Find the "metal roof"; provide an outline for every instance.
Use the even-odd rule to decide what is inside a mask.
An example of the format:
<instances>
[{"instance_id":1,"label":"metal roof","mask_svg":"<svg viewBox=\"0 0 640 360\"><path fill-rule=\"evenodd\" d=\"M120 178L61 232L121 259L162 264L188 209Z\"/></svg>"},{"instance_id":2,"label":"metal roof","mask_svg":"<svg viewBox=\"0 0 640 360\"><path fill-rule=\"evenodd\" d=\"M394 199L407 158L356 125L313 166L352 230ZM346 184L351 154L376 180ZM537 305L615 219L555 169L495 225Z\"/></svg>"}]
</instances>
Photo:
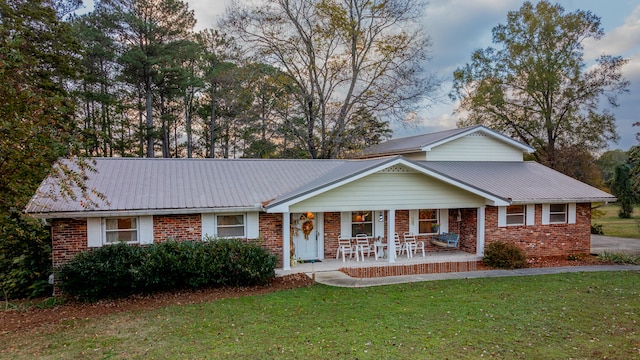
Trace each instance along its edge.
<instances>
[{"instance_id":1,"label":"metal roof","mask_svg":"<svg viewBox=\"0 0 640 360\"><path fill-rule=\"evenodd\" d=\"M404 154L423 151L427 148L439 145L466 135L479 131L508 143L527 152L532 152L535 150L529 146L488 128L482 125L477 125L468 127L452 129L438 132L394 139L364 149L357 157L366 158L395 154Z\"/></svg>"},{"instance_id":2,"label":"metal roof","mask_svg":"<svg viewBox=\"0 0 640 360\"><path fill-rule=\"evenodd\" d=\"M132 158L95 158L95 172L87 174L86 189L94 189L105 195L109 203L95 199L98 204L96 208L86 208L78 201L47 196L60 193L56 179L45 179L24 211L40 217L67 217L100 216L106 214L144 213L165 214L213 211L239 211L251 209L257 210L302 198L331 188L342 182L369 172L379 170L401 159L408 165L414 165L423 169L425 176L435 176L463 189L468 188L517 203L536 202L591 202L616 201L613 196L537 163L531 162L423 162L409 161L398 156L365 160L276 160L254 159L154 159Z\"/></svg>"},{"instance_id":3,"label":"metal roof","mask_svg":"<svg viewBox=\"0 0 640 360\"><path fill-rule=\"evenodd\" d=\"M95 198L99 206L91 209L84 208L79 202L60 198L56 180L45 180L25 209L27 213L85 213L89 211L122 211L175 209L260 208L262 203L294 190L345 164L345 160L276 160L254 159L165 159L131 158L95 158L95 172L87 174L86 189L95 189L106 196L108 204ZM46 195L53 192L53 198Z\"/></svg>"},{"instance_id":4,"label":"metal roof","mask_svg":"<svg viewBox=\"0 0 640 360\"><path fill-rule=\"evenodd\" d=\"M614 196L538 163L534 162L433 162L421 161L415 163L451 178L484 190L497 196L510 199L513 204L524 203L585 202L613 202L617 200Z\"/></svg>"}]
</instances>

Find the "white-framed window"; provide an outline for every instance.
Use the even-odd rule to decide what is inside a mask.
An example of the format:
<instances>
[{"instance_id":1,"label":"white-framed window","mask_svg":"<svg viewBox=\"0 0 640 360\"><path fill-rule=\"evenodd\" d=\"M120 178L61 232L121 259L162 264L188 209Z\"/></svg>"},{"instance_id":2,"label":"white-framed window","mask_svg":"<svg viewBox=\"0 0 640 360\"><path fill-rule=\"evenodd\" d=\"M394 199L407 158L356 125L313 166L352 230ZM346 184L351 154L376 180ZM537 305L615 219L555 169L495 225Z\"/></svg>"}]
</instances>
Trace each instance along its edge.
<instances>
[{"instance_id":1,"label":"white-framed window","mask_svg":"<svg viewBox=\"0 0 640 360\"><path fill-rule=\"evenodd\" d=\"M526 213L526 209L525 205L511 205L506 207L506 225L510 226L525 225Z\"/></svg>"},{"instance_id":2,"label":"white-framed window","mask_svg":"<svg viewBox=\"0 0 640 360\"><path fill-rule=\"evenodd\" d=\"M251 212L239 213L236 212L232 213L201 213L202 240L210 238L237 238L256 239L260 236L259 231L259 212Z\"/></svg>"},{"instance_id":3,"label":"white-framed window","mask_svg":"<svg viewBox=\"0 0 640 360\"><path fill-rule=\"evenodd\" d=\"M418 209L418 234L433 234L439 232L439 224L438 217L439 211L436 209Z\"/></svg>"},{"instance_id":4,"label":"white-framed window","mask_svg":"<svg viewBox=\"0 0 640 360\"><path fill-rule=\"evenodd\" d=\"M560 224L567 223L567 204L549 204L549 224Z\"/></svg>"},{"instance_id":5,"label":"white-framed window","mask_svg":"<svg viewBox=\"0 0 640 360\"><path fill-rule=\"evenodd\" d=\"M229 237L237 237L244 238L246 233L245 228L245 218L244 214L225 214L223 215L216 215L216 233L218 237L226 238Z\"/></svg>"},{"instance_id":6,"label":"white-framed window","mask_svg":"<svg viewBox=\"0 0 640 360\"><path fill-rule=\"evenodd\" d=\"M359 234L365 234L368 236L373 236L373 211L352 211L351 214L351 230L352 236Z\"/></svg>"},{"instance_id":7,"label":"white-framed window","mask_svg":"<svg viewBox=\"0 0 640 360\"><path fill-rule=\"evenodd\" d=\"M113 244L121 242L132 243L138 243L139 239L138 235L139 231L138 224L138 217L119 217L117 218L104 218L104 244Z\"/></svg>"}]
</instances>

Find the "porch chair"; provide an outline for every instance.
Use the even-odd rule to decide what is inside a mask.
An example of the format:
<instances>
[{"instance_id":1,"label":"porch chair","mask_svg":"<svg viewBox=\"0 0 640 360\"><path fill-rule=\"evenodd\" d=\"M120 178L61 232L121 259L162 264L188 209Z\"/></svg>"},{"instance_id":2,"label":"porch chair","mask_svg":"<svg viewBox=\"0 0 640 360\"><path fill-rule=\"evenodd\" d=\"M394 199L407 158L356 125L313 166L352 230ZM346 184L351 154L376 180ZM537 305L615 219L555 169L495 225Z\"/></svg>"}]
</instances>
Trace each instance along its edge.
<instances>
[{"instance_id":1,"label":"porch chair","mask_svg":"<svg viewBox=\"0 0 640 360\"><path fill-rule=\"evenodd\" d=\"M368 258L374 250L370 243L369 242L369 237L365 234L356 234L355 240L356 242L356 251L360 251L362 258L363 262L364 260L364 255L366 251Z\"/></svg>"},{"instance_id":2,"label":"porch chair","mask_svg":"<svg viewBox=\"0 0 640 360\"><path fill-rule=\"evenodd\" d=\"M417 253L418 248L421 248L423 257L425 257L424 241L417 241L415 235L409 232L405 232L403 235L404 239L404 249L407 253L407 257L410 258Z\"/></svg>"},{"instance_id":3,"label":"porch chair","mask_svg":"<svg viewBox=\"0 0 640 360\"><path fill-rule=\"evenodd\" d=\"M340 236L338 239L338 247L336 257L337 260L339 257L340 253L342 253L342 259L344 263L345 261L345 255L348 254L350 259L352 259L354 252L356 256L356 260L358 260L358 256L357 249L354 245L351 244L351 239L347 237L347 238Z\"/></svg>"},{"instance_id":4,"label":"porch chair","mask_svg":"<svg viewBox=\"0 0 640 360\"><path fill-rule=\"evenodd\" d=\"M403 250L404 249L399 236L396 232L394 235L394 240L396 256L398 256L402 254Z\"/></svg>"}]
</instances>

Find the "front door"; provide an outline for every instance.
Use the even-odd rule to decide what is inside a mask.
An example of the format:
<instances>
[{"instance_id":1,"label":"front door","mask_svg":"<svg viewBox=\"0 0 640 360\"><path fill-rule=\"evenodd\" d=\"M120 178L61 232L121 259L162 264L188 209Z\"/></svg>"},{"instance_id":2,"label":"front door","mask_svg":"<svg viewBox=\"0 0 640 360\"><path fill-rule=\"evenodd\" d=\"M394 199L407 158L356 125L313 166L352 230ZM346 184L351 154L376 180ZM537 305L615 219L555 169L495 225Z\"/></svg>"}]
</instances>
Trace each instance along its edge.
<instances>
[{"instance_id":1,"label":"front door","mask_svg":"<svg viewBox=\"0 0 640 360\"><path fill-rule=\"evenodd\" d=\"M319 248L317 220L315 214L311 212L305 213L292 213L292 227L291 231L294 249L294 259L309 260L319 259Z\"/></svg>"}]
</instances>

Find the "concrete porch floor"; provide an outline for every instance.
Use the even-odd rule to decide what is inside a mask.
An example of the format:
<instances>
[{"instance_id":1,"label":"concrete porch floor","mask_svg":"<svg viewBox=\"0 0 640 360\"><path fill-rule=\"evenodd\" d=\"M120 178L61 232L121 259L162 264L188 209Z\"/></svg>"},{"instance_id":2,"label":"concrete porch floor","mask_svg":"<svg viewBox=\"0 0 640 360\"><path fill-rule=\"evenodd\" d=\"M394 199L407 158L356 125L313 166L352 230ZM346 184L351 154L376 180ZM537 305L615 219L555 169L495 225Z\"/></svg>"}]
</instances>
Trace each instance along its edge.
<instances>
[{"instance_id":1,"label":"concrete porch floor","mask_svg":"<svg viewBox=\"0 0 640 360\"><path fill-rule=\"evenodd\" d=\"M424 258L421 253L414 257L410 258L403 254L398 256L395 263L390 264L387 258L380 258L376 261L374 256L364 258L364 261L356 261L355 257L351 259L347 258L343 263L341 256L339 259L331 258L322 259L320 262L298 264L294 266L289 270L276 269L276 275L279 276L297 273L306 273L336 271L342 268L358 268L388 266L395 266L436 263L449 263L458 262L479 261L483 257L476 255L461 251L443 251L441 252L427 252Z\"/></svg>"}]
</instances>

